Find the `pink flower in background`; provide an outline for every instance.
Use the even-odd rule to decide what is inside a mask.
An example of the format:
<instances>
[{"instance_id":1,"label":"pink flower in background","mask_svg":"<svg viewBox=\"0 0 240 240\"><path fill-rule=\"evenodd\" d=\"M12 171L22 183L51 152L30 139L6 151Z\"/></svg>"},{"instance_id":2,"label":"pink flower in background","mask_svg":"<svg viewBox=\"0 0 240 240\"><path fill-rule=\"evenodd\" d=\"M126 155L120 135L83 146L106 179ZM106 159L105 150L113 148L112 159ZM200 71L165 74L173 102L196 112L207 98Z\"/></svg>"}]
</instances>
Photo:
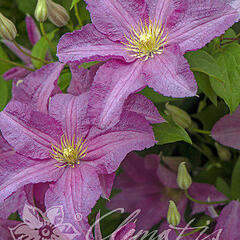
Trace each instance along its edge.
<instances>
[{"instance_id":1,"label":"pink flower in background","mask_svg":"<svg viewBox=\"0 0 240 240\"><path fill-rule=\"evenodd\" d=\"M117 177L113 188L121 189L121 192L115 196L111 200L108 204L109 209L123 208L128 212L133 212L137 209L141 210L138 220L137 229L143 229L148 230L155 224L159 223L161 219L167 217L168 205L168 201L173 200L177 205L178 209L182 216L183 216L188 200L185 196L183 191L179 189L176 181L177 177L176 173L172 172L161 164L160 163L160 159L158 155L149 155L143 158L133 153L129 153L122 165L124 172ZM227 199L223 195L216 190L214 186L208 184L198 183L193 183L189 189L189 192L191 196L202 201L208 201L209 196L212 201L219 201ZM194 203L192 207L192 213L204 212L208 209L208 205L202 205Z\"/></svg>"},{"instance_id":2,"label":"pink flower in background","mask_svg":"<svg viewBox=\"0 0 240 240\"><path fill-rule=\"evenodd\" d=\"M39 40L40 40L41 36L37 27L34 21L30 16L26 16L26 24L28 35L28 37L33 47ZM18 80L23 78L28 75L31 71L28 70L20 67L14 67L9 70L3 74L4 79L9 80ZM3 40L2 42L12 51L25 63L27 67L32 67L32 63L31 58L22 53L11 41ZM27 49L21 46L22 49L26 52L30 54L32 53Z\"/></svg>"},{"instance_id":3,"label":"pink flower in background","mask_svg":"<svg viewBox=\"0 0 240 240\"><path fill-rule=\"evenodd\" d=\"M238 149L240 150L240 107L238 107L236 111L231 115L230 114L226 115L218 121L215 124L211 132L212 137L217 141L226 146Z\"/></svg>"},{"instance_id":4,"label":"pink flower in background","mask_svg":"<svg viewBox=\"0 0 240 240\"><path fill-rule=\"evenodd\" d=\"M148 85L158 92L166 96L179 97L194 96L198 88L188 64L183 55L187 51L199 49L215 37L224 33L238 18L238 13L228 5L219 0L204 1L190 0L177 1L157 0L118 0L113 2L108 0L86 0L93 24L86 25L79 31L65 34L60 40L57 53L59 60L65 63L75 61L82 62L111 60L101 66L97 73L90 91L90 105L89 112L92 122L103 128L111 127L118 122L125 99L132 93L140 90Z\"/></svg>"},{"instance_id":5,"label":"pink flower in background","mask_svg":"<svg viewBox=\"0 0 240 240\"><path fill-rule=\"evenodd\" d=\"M14 240L22 239L41 240L71 240L75 239L79 234L72 224L66 223L64 221L64 214L62 206L56 206L49 209L44 213L41 210L26 204L23 211L23 223L20 223L14 227L9 229Z\"/></svg>"}]
</instances>

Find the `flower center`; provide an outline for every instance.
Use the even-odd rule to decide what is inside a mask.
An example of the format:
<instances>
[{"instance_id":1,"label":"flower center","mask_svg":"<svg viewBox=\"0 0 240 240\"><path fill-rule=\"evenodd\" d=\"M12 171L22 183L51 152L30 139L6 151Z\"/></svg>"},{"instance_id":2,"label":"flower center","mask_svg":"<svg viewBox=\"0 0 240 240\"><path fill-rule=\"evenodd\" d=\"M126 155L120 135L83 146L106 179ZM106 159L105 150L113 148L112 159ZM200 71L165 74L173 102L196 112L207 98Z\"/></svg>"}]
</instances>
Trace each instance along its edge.
<instances>
[{"instance_id":1,"label":"flower center","mask_svg":"<svg viewBox=\"0 0 240 240\"><path fill-rule=\"evenodd\" d=\"M159 22L155 23L153 23L149 18L149 22L147 25L147 22L144 23L140 20L138 24L138 28L136 29L132 28L130 31L130 36L128 37L125 35L127 42L122 42L123 45L125 45L124 49L128 51L130 53L129 55L136 58L140 58L141 60L146 61L149 57L153 59L154 55L163 53L164 47L167 43L168 39L168 35L165 31L164 27Z\"/></svg>"},{"instance_id":2,"label":"flower center","mask_svg":"<svg viewBox=\"0 0 240 240\"><path fill-rule=\"evenodd\" d=\"M51 157L61 164L61 165L56 167L62 167L69 166L73 168L74 168L76 164L80 164L80 160L86 156L87 152L87 147L84 146L85 142L86 141L82 141L82 137L81 139L75 139L75 135L70 141L65 135L62 135L61 140L61 146L60 148L55 146L56 145L52 145L52 152L50 152Z\"/></svg>"}]
</instances>

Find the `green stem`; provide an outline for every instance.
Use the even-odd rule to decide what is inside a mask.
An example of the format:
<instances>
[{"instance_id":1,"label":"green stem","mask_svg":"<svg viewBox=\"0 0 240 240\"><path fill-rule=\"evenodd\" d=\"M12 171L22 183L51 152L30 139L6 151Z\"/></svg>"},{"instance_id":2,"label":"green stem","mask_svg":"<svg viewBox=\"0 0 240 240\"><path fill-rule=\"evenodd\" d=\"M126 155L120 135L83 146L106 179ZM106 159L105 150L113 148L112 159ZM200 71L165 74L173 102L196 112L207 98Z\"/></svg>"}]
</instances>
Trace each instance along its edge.
<instances>
[{"instance_id":1,"label":"green stem","mask_svg":"<svg viewBox=\"0 0 240 240\"><path fill-rule=\"evenodd\" d=\"M79 14L77 3L74 5L75 15L77 19L78 20L79 28L83 26L83 24Z\"/></svg>"},{"instance_id":2,"label":"green stem","mask_svg":"<svg viewBox=\"0 0 240 240\"><path fill-rule=\"evenodd\" d=\"M208 205L221 204L225 204L230 202L230 200L219 201L209 202L202 201L195 199L189 195L188 191L187 190L183 191L185 192L185 196L190 200L196 203L201 204Z\"/></svg>"},{"instance_id":3,"label":"green stem","mask_svg":"<svg viewBox=\"0 0 240 240\"><path fill-rule=\"evenodd\" d=\"M12 65L20 67L30 71L36 71L34 69L27 67L24 65L11 61L6 59L0 58L0 61L5 62L9 64L13 64Z\"/></svg>"},{"instance_id":4,"label":"green stem","mask_svg":"<svg viewBox=\"0 0 240 240\"><path fill-rule=\"evenodd\" d=\"M53 44L49 39L45 31L44 26L42 22L40 22L40 27L42 34L45 38L49 45L52 49L55 53L56 52L56 48Z\"/></svg>"},{"instance_id":5,"label":"green stem","mask_svg":"<svg viewBox=\"0 0 240 240\"><path fill-rule=\"evenodd\" d=\"M207 157L208 159L212 161L212 156L205 152L198 146L194 143L192 143L192 146L197 150Z\"/></svg>"},{"instance_id":6,"label":"green stem","mask_svg":"<svg viewBox=\"0 0 240 240\"><path fill-rule=\"evenodd\" d=\"M210 135L212 133L209 131L204 130L193 128L189 129L191 130L198 133Z\"/></svg>"},{"instance_id":7,"label":"green stem","mask_svg":"<svg viewBox=\"0 0 240 240\"><path fill-rule=\"evenodd\" d=\"M48 64L49 62L45 60L38 58L30 54L23 50L15 40L13 40L14 45L18 48L16 49L20 49L18 50L20 51L25 55L35 60L43 62L44 64Z\"/></svg>"}]
</instances>

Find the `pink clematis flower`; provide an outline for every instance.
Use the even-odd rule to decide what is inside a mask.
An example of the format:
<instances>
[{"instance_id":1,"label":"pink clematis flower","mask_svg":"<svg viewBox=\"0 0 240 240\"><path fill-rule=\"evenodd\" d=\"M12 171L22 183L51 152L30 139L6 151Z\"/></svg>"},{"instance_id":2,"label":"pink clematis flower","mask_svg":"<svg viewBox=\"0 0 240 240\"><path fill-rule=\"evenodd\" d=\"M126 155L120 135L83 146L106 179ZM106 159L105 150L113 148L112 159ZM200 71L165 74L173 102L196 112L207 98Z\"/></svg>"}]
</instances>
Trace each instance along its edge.
<instances>
[{"instance_id":1,"label":"pink clematis flower","mask_svg":"<svg viewBox=\"0 0 240 240\"><path fill-rule=\"evenodd\" d=\"M126 155L128 153L134 150L141 150L153 146L155 143L153 132L151 127L145 118L133 112L126 111L122 114L120 122L115 126L108 130L101 130L90 124L87 114L88 98L87 92L78 96L74 96L69 94L58 94L53 96L49 104L49 114L45 114L41 112L34 110L31 105L19 102L15 100L11 101L0 115L0 128L4 137L17 153L1 161L0 168L1 173L0 180L0 202L2 202L9 196L25 185L32 183L50 182L49 188L46 192L45 197L45 204L47 208L59 205L64 207L66 221L73 224L81 234L83 237L88 227L86 218L102 192L102 187L108 186L103 176L111 174L115 172ZM76 224L75 216L80 213L83 218L80 224Z\"/></svg>"},{"instance_id":2,"label":"pink clematis flower","mask_svg":"<svg viewBox=\"0 0 240 240\"><path fill-rule=\"evenodd\" d=\"M233 201L224 207L217 221L217 224L215 228L215 231L222 230L219 240L236 240L240 239L240 234L239 230L240 226L240 205L239 201Z\"/></svg>"},{"instance_id":3,"label":"pink clematis flower","mask_svg":"<svg viewBox=\"0 0 240 240\"><path fill-rule=\"evenodd\" d=\"M64 63L76 61L80 62L110 60L99 69L94 80L90 93L90 104L89 113L93 122L103 128L111 127L118 122L125 99L132 93L140 90L148 85L156 91L166 96L179 97L187 97L194 96L198 88L188 64L183 55L187 51L199 49L215 37L220 35L238 20L238 12L220 0L201 1L195 0L185 0L179 1L169 0L118 0L113 2L108 0L86 0L93 24L86 25L81 30L66 34L59 40L57 56Z\"/></svg>"},{"instance_id":4,"label":"pink clematis flower","mask_svg":"<svg viewBox=\"0 0 240 240\"><path fill-rule=\"evenodd\" d=\"M239 149L240 151L240 107L238 107L236 111L231 115L230 114L226 115L218 121L215 124L211 132L212 137L217 141L224 145L234 148Z\"/></svg>"},{"instance_id":5,"label":"pink clematis flower","mask_svg":"<svg viewBox=\"0 0 240 240\"><path fill-rule=\"evenodd\" d=\"M30 16L26 16L26 26L28 34L28 37L33 47L39 40L40 40L41 36L39 31L34 21ZM18 80L23 78L28 75L31 71L28 70L20 67L14 67L9 70L3 74L4 79L7 80ZM11 41L3 40L2 42L12 51L25 63L27 67L32 67L32 63L31 58L22 53ZM30 54L32 53L27 49L21 46L22 49L26 52Z\"/></svg>"},{"instance_id":6,"label":"pink clematis flower","mask_svg":"<svg viewBox=\"0 0 240 240\"><path fill-rule=\"evenodd\" d=\"M177 205L178 209L182 216L183 216L188 201L183 191L179 189L176 181L177 175L160 164L160 159L158 155L149 155L143 158L133 153L129 153L122 165L124 171L116 180L114 187L123 190L114 197L108 205L110 209L123 208L128 212L132 212L138 209L142 210L138 219L137 229L150 229L153 225L158 223L163 218L167 217L168 205L168 201L173 200ZM215 187L208 184L198 183L193 183L189 189L189 192L193 197L202 201L208 201L208 197L213 201L218 201L227 199L223 195L216 190ZM192 207L192 213L204 212L208 209L208 205L202 205L194 203Z\"/></svg>"}]
</instances>

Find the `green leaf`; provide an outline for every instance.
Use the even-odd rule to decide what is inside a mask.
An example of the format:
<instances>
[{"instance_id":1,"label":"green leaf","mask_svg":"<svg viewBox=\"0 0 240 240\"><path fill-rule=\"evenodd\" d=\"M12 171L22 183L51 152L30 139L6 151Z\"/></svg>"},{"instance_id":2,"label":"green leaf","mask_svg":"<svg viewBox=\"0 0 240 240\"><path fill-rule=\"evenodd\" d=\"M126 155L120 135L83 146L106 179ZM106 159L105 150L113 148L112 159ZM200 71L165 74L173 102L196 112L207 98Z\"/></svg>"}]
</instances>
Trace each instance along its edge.
<instances>
[{"instance_id":1,"label":"green leaf","mask_svg":"<svg viewBox=\"0 0 240 240\"><path fill-rule=\"evenodd\" d=\"M194 72L194 75L198 85L199 89L211 100L214 105L217 105L217 96L212 87L210 83L209 76L201 72Z\"/></svg>"},{"instance_id":2,"label":"green leaf","mask_svg":"<svg viewBox=\"0 0 240 240\"><path fill-rule=\"evenodd\" d=\"M1 77L0 78L0 111L2 111L6 105L8 101L8 86L6 81Z\"/></svg>"},{"instance_id":3,"label":"green leaf","mask_svg":"<svg viewBox=\"0 0 240 240\"><path fill-rule=\"evenodd\" d=\"M49 46L47 41L43 36L34 46L32 50L32 55L43 60L45 59ZM32 58L32 62L35 67L39 69L40 68L43 66L43 63L40 61L33 59ZM47 34L48 37L50 41L54 38L55 34L58 30L59 29L56 29L50 33Z\"/></svg>"},{"instance_id":4,"label":"green leaf","mask_svg":"<svg viewBox=\"0 0 240 240\"><path fill-rule=\"evenodd\" d=\"M223 51L218 53L214 56L217 62L222 69L224 74L225 81L226 82L222 83L218 81L213 77L210 77L210 82L212 87L218 96L224 99L225 103L229 106L230 112L233 112L238 106L240 102L240 50L240 46L237 44L232 44L223 48L222 50Z\"/></svg>"},{"instance_id":5,"label":"green leaf","mask_svg":"<svg viewBox=\"0 0 240 240\"><path fill-rule=\"evenodd\" d=\"M99 61L91 61L93 62L88 62L84 63L81 65L79 65L79 68L82 67L86 69L90 68L90 67L99 63L101 62Z\"/></svg>"},{"instance_id":6,"label":"green leaf","mask_svg":"<svg viewBox=\"0 0 240 240\"><path fill-rule=\"evenodd\" d=\"M183 100L180 98L173 98L164 96L154 91L152 88L147 87L145 88L139 92L139 93L143 95L152 101L156 103L158 103L170 101Z\"/></svg>"},{"instance_id":7,"label":"green leaf","mask_svg":"<svg viewBox=\"0 0 240 240\"><path fill-rule=\"evenodd\" d=\"M218 120L222 117L228 113L228 109L225 103L223 101L219 103L218 104L217 108L214 104L210 105L202 111L196 114L191 115L191 117L193 117L199 120L200 120L203 125L203 129L206 130L211 130L213 126L216 122Z\"/></svg>"},{"instance_id":8,"label":"green leaf","mask_svg":"<svg viewBox=\"0 0 240 240\"><path fill-rule=\"evenodd\" d=\"M240 181L240 158L239 158L235 166L232 174L231 185L231 194L233 199L240 199L240 189L239 185Z\"/></svg>"},{"instance_id":9,"label":"green leaf","mask_svg":"<svg viewBox=\"0 0 240 240\"><path fill-rule=\"evenodd\" d=\"M224 74L223 73L221 68L217 63L215 59L209 54L205 51L201 50L200 50L193 52L189 52L185 54L185 57L188 61L190 65L192 71L197 72L201 72L206 74L211 77L213 77L219 81L221 82L225 82Z\"/></svg>"},{"instance_id":10,"label":"green leaf","mask_svg":"<svg viewBox=\"0 0 240 240\"><path fill-rule=\"evenodd\" d=\"M6 63L2 61L0 61L0 73L1 75L9 69L13 67L13 65ZM7 60L9 59L7 55L4 51L0 45L0 58L6 59Z\"/></svg>"},{"instance_id":11,"label":"green leaf","mask_svg":"<svg viewBox=\"0 0 240 240\"><path fill-rule=\"evenodd\" d=\"M72 5L71 3L70 11L74 6L74 5L80 2L80 0L72 0Z\"/></svg>"},{"instance_id":12,"label":"green leaf","mask_svg":"<svg viewBox=\"0 0 240 240\"><path fill-rule=\"evenodd\" d=\"M223 178L219 177L218 177L216 181L216 188L226 196L231 199L231 190L230 188Z\"/></svg>"},{"instance_id":13,"label":"green leaf","mask_svg":"<svg viewBox=\"0 0 240 240\"><path fill-rule=\"evenodd\" d=\"M158 142L158 144L163 145L161 144L171 143L179 141L184 141L188 143L192 144L191 138L189 136L185 129L181 127L175 123L169 118L168 117L168 122L161 123L159 124L154 124L153 127L155 138Z\"/></svg>"},{"instance_id":14,"label":"green leaf","mask_svg":"<svg viewBox=\"0 0 240 240\"><path fill-rule=\"evenodd\" d=\"M33 14L36 6L37 2L36 0L17 0L17 4L19 9L20 10L25 13L28 14Z\"/></svg>"},{"instance_id":15,"label":"green leaf","mask_svg":"<svg viewBox=\"0 0 240 240\"><path fill-rule=\"evenodd\" d=\"M71 79L71 74L70 72L66 72L66 73L61 74L61 76L60 76L58 81L58 85L60 88L62 92L66 92L67 89L70 83Z\"/></svg>"}]
</instances>

